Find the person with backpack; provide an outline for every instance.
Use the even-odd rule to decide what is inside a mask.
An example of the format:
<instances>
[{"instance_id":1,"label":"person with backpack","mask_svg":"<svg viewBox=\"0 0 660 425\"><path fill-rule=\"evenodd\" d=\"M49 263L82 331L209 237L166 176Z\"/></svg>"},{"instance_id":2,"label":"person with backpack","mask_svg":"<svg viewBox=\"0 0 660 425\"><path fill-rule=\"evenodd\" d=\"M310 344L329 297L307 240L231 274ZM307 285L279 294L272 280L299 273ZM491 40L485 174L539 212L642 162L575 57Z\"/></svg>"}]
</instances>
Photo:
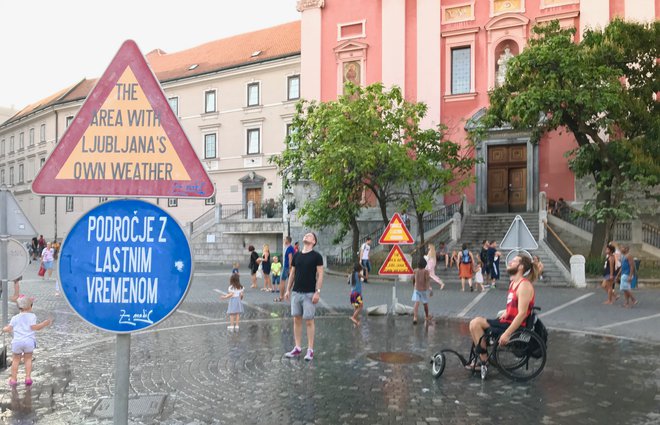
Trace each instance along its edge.
<instances>
[{"instance_id":1,"label":"person with backpack","mask_svg":"<svg viewBox=\"0 0 660 425\"><path fill-rule=\"evenodd\" d=\"M465 291L465 281L467 278L469 287L471 292L474 290L472 281L474 264L475 264L473 255L467 247L467 244L463 243L461 251L458 255L460 260L459 267L459 276L461 280L461 291Z\"/></svg>"}]
</instances>

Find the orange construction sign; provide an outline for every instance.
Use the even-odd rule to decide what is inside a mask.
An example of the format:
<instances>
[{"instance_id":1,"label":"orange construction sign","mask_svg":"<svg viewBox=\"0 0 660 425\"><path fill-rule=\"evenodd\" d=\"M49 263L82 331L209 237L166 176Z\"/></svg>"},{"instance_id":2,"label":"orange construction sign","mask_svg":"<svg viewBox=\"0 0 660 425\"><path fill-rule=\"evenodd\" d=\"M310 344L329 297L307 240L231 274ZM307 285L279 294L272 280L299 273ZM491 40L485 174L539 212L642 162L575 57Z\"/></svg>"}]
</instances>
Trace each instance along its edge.
<instances>
[{"instance_id":1,"label":"orange construction sign","mask_svg":"<svg viewBox=\"0 0 660 425\"><path fill-rule=\"evenodd\" d=\"M379 244L413 244L414 241L401 217L398 213L395 213L379 240Z\"/></svg>"},{"instance_id":2,"label":"orange construction sign","mask_svg":"<svg viewBox=\"0 0 660 425\"><path fill-rule=\"evenodd\" d=\"M138 197L196 197L207 198L213 195L215 188L167 101L158 80L152 72L135 42L129 40L123 43L119 51L93 89L32 184L32 190L38 194Z\"/></svg>"},{"instance_id":3,"label":"orange construction sign","mask_svg":"<svg viewBox=\"0 0 660 425\"><path fill-rule=\"evenodd\" d=\"M384 262L379 271L379 275L413 275L413 270L399 246L395 245Z\"/></svg>"}]
</instances>

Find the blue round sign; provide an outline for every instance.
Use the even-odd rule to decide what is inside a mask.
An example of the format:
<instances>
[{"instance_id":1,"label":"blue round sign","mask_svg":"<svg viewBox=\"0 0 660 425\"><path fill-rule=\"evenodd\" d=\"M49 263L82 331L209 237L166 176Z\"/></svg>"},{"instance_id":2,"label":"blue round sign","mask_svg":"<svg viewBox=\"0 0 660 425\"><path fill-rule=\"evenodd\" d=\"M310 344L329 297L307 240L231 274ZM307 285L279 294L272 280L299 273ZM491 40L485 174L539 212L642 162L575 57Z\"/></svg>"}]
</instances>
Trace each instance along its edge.
<instances>
[{"instance_id":1,"label":"blue round sign","mask_svg":"<svg viewBox=\"0 0 660 425\"><path fill-rule=\"evenodd\" d=\"M193 270L192 257L188 239L179 225L170 215L155 205L140 200L118 200L101 204L88 212L76 222L62 245L59 260L59 277L65 297L71 306L85 321L103 330L119 333L128 333L154 326L169 316L184 299L189 288Z\"/></svg>"}]
</instances>

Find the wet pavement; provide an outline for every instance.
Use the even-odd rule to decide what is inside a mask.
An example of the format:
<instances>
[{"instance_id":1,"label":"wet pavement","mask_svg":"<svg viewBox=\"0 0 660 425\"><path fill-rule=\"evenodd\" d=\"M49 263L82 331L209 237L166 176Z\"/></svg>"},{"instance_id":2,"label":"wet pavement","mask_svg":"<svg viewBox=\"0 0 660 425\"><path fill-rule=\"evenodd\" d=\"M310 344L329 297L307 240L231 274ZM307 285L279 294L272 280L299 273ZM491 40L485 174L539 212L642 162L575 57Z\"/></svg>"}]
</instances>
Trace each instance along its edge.
<instances>
[{"instance_id":1,"label":"wet pavement","mask_svg":"<svg viewBox=\"0 0 660 425\"><path fill-rule=\"evenodd\" d=\"M282 354L293 346L292 323L286 304L272 302L272 295L249 289L246 294L246 309L238 333L227 330L226 303L219 301L219 291L226 291L228 275L225 271L203 270L196 272L192 290L177 312L158 326L131 336L131 421L137 424L358 424L489 424L512 423L547 424L660 424L660 339L658 335L660 291L639 291L640 307L633 310L601 305L602 293L592 290L537 288L537 302L548 314L543 320L551 329L548 345L548 362L541 376L528 383L514 383L493 370L484 382L463 369L456 357L449 357L445 373L437 380L431 376L428 361L440 348L453 348L465 353L470 346L466 320L476 315L490 316L503 307L505 291L497 289L481 295L460 292L448 281L448 290L435 292L430 305L436 320L432 326L412 325L411 317L365 317L360 328L354 328L348 318L348 289L342 277L327 277L318 314L315 359L311 362L285 359ZM38 334L32 388L0 386L1 423L30 424L111 423L114 383L115 337L87 325L72 312L63 298L54 296L54 283L26 279L21 292L37 296L34 311L41 318L53 314L56 323ZM367 306L391 300L391 283L370 283L364 287ZM397 294L402 303L410 298L409 285L398 285ZM3 381L8 380L8 371L1 372Z\"/></svg>"}]
</instances>

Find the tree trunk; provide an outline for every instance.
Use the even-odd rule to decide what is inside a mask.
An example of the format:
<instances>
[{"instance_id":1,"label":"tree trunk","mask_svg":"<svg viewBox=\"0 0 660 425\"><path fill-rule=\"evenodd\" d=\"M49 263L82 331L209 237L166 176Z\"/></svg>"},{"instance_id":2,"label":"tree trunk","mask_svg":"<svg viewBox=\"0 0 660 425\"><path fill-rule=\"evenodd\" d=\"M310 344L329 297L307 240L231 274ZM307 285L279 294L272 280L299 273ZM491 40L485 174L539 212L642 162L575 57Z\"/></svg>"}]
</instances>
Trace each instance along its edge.
<instances>
[{"instance_id":1,"label":"tree trunk","mask_svg":"<svg viewBox=\"0 0 660 425\"><path fill-rule=\"evenodd\" d=\"M381 213L384 224L386 225L389 223L389 219L387 215L387 202L386 197L380 196L376 198L378 199L378 200Z\"/></svg>"},{"instance_id":2,"label":"tree trunk","mask_svg":"<svg viewBox=\"0 0 660 425\"><path fill-rule=\"evenodd\" d=\"M358 223L356 218L352 218L350 222L350 226L352 231L352 263L355 264L359 261L358 257L359 253L359 243L360 235Z\"/></svg>"},{"instance_id":3,"label":"tree trunk","mask_svg":"<svg viewBox=\"0 0 660 425\"><path fill-rule=\"evenodd\" d=\"M417 217L418 223L418 227L419 243L422 248L425 244L425 237L424 232L423 219L424 213L421 214L417 213L416 215Z\"/></svg>"},{"instance_id":4,"label":"tree trunk","mask_svg":"<svg viewBox=\"0 0 660 425\"><path fill-rule=\"evenodd\" d=\"M608 233L608 222L611 220L606 220L603 222L595 222L594 225L590 250L589 255L590 258L598 258L602 256L605 245L607 241ZM611 204L611 192L609 188L611 183L606 184L607 189L600 189L596 198L596 208L609 207Z\"/></svg>"}]
</instances>

